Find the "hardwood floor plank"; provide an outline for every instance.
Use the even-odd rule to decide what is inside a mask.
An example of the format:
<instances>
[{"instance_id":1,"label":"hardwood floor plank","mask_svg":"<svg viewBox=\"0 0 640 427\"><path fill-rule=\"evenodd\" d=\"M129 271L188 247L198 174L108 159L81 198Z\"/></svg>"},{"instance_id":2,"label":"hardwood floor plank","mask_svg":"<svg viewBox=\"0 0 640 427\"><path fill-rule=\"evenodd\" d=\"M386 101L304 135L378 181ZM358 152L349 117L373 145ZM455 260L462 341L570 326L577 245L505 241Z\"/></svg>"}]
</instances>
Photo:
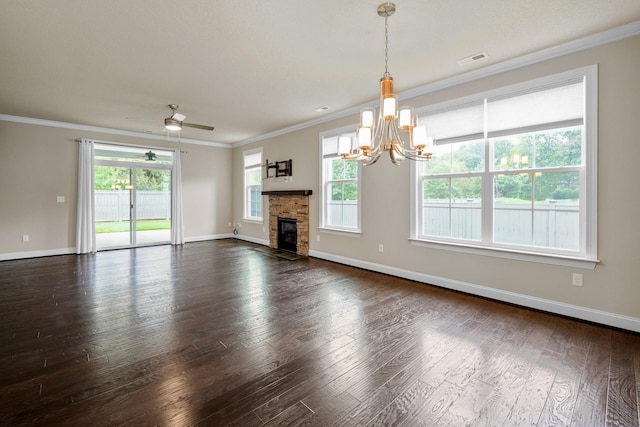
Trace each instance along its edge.
<instances>
[{"instance_id":1,"label":"hardwood floor plank","mask_svg":"<svg viewBox=\"0 0 640 427\"><path fill-rule=\"evenodd\" d=\"M372 420L366 425L375 426L384 426L399 425L405 421L411 413L414 413L422 404L435 390L435 388L418 380L408 389L397 397Z\"/></svg>"},{"instance_id":2,"label":"hardwood floor plank","mask_svg":"<svg viewBox=\"0 0 640 427\"><path fill-rule=\"evenodd\" d=\"M560 355L552 351L544 351L539 362L548 366L554 366L556 374L546 402L542 410L541 417L539 423L546 425L569 425L571 421L577 398L581 376L585 369L587 353L585 349L571 346L566 349L566 354Z\"/></svg>"},{"instance_id":3,"label":"hardwood floor plank","mask_svg":"<svg viewBox=\"0 0 640 427\"><path fill-rule=\"evenodd\" d=\"M633 354L633 350L638 347L634 345L630 336L613 330L612 334L613 348L610 361L609 392L607 398L606 423L610 426L620 426L637 427L639 424L638 415L638 402L637 389L638 380L635 375L634 359L638 356Z\"/></svg>"},{"instance_id":4,"label":"hardwood floor plank","mask_svg":"<svg viewBox=\"0 0 640 427\"><path fill-rule=\"evenodd\" d=\"M310 417L300 424L306 426L329 426L336 425L340 419L344 418L349 413L353 412L361 402L356 399L347 392L337 393L329 387L325 386L315 391L304 399L302 402L314 412Z\"/></svg>"},{"instance_id":5,"label":"hardwood floor plank","mask_svg":"<svg viewBox=\"0 0 640 427\"><path fill-rule=\"evenodd\" d=\"M519 394L503 425L516 427L525 426L537 426L543 409L550 393L555 378L556 372L552 369L542 366L535 366L525 383L525 385Z\"/></svg>"},{"instance_id":6,"label":"hardwood floor plank","mask_svg":"<svg viewBox=\"0 0 640 427\"><path fill-rule=\"evenodd\" d=\"M605 425L606 419L606 408L611 350L611 331L603 328L600 332L592 337L593 341L591 343L587 357L586 365L582 376L577 398L571 422L571 425L577 427L594 425Z\"/></svg>"},{"instance_id":7,"label":"hardwood floor plank","mask_svg":"<svg viewBox=\"0 0 640 427\"><path fill-rule=\"evenodd\" d=\"M401 363L402 368L381 386L371 391L361 403L347 416L341 419L336 425L352 426L355 425L363 425L374 419L382 409L389 405L400 395L410 388L419 378L421 370L420 366L421 358L409 358L407 363Z\"/></svg>"},{"instance_id":8,"label":"hardwood floor plank","mask_svg":"<svg viewBox=\"0 0 640 427\"><path fill-rule=\"evenodd\" d=\"M425 426L432 426L445 425L440 422L440 418L448 411L453 402L457 400L462 393L462 389L455 385L445 381L437 387L433 388L432 392L421 401L416 410L410 413L401 425L412 426L416 425ZM429 385L426 386L434 387Z\"/></svg>"},{"instance_id":9,"label":"hardwood floor plank","mask_svg":"<svg viewBox=\"0 0 640 427\"><path fill-rule=\"evenodd\" d=\"M634 367L636 387L636 399L637 399L636 403L638 410L638 419L640 423L640 339L632 340L632 349L634 356Z\"/></svg>"},{"instance_id":10,"label":"hardwood floor plank","mask_svg":"<svg viewBox=\"0 0 640 427\"><path fill-rule=\"evenodd\" d=\"M313 258L291 261L269 257L255 250L257 245L231 239L190 243L179 247L163 246L0 262L0 425L128 426L291 425L438 425L638 425L640 390L640 335L594 325Z\"/></svg>"},{"instance_id":11,"label":"hardwood floor plank","mask_svg":"<svg viewBox=\"0 0 640 427\"><path fill-rule=\"evenodd\" d=\"M298 426L305 423L314 414L303 402L299 402L289 407L285 411L281 412L277 417L266 423L266 425L270 425L282 427L293 426Z\"/></svg>"}]
</instances>

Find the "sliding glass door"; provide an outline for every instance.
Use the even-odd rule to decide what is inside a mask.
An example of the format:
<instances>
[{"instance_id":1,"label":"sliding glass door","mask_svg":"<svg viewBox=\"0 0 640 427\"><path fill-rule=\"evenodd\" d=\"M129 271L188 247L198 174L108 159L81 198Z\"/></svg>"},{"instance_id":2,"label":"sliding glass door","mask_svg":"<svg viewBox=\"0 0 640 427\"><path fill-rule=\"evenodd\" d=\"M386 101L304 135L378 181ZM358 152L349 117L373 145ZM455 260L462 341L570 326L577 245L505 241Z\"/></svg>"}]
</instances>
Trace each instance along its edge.
<instances>
[{"instance_id":1,"label":"sliding glass door","mask_svg":"<svg viewBox=\"0 0 640 427\"><path fill-rule=\"evenodd\" d=\"M132 199L133 188L132 179L132 169L127 167L96 165L94 169L95 179L95 185L96 241L98 249L114 247L126 247L132 245L133 204Z\"/></svg>"},{"instance_id":2,"label":"sliding glass door","mask_svg":"<svg viewBox=\"0 0 640 427\"><path fill-rule=\"evenodd\" d=\"M135 190L135 228L135 244L142 245L169 242L171 238L171 171L166 169L136 168Z\"/></svg>"},{"instance_id":3,"label":"sliding glass door","mask_svg":"<svg viewBox=\"0 0 640 427\"><path fill-rule=\"evenodd\" d=\"M172 152L157 150L153 152L140 148L100 144L96 144L94 163L94 180L96 242L98 250L157 244L169 243L171 238L171 200Z\"/></svg>"}]
</instances>

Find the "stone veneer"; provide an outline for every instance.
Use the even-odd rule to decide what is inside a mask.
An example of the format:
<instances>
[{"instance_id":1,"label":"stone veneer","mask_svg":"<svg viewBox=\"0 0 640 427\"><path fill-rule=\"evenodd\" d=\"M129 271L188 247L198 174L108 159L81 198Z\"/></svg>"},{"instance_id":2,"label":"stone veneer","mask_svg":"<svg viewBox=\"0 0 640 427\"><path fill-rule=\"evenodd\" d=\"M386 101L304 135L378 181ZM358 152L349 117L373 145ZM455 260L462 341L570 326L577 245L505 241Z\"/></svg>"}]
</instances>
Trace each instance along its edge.
<instances>
[{"instance_id":1,"label":"stone veneer","mask_svg":"<svg viewBox=\"0 0 640 427\"><path fill-rule=\"evenodd\" d=\"M309 197L305 195L272 195L269 195L269 246L273 248L278 248L278 225L277 221L278 217L297 219L297 255L308 256L309 248Z\"/></svg>"}]
</instances>

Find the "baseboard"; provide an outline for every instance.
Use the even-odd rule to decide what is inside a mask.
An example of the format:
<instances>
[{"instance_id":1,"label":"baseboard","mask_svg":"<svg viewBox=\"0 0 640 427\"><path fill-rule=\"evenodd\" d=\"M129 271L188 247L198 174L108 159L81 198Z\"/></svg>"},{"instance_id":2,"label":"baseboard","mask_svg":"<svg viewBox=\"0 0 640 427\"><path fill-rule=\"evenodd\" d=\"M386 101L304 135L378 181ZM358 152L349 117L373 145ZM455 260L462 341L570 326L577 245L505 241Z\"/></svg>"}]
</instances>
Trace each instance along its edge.
<instances>
[{"instance_id":1,"label":"baseboard","mask_svg":"<svg viewBox=\"0 0 640 427\"><path fill-rule=\"evenodd\" d=\"M35 258L40 257L61 255L74 254L76 253L76 248L75 247L71 248L62 248L45 250L35 251L30 251L7 253L0 253L0 261L12 260L16 259Z\"/></svg>"},{"instance_id":2,"label":"baseboard","mask_svg":"<svg viewBox=\"0 0 640 427\"><path fill-rule=\"evenodd\" d=\"M232 236L234 237L234 238L245 241L265 246L269 246L269 240L261 239L251 236L237 234Z\"/></svg>"},{"instance_id":3,"label":"baseboard","mask_svg":"<svg viewBox=\"0 0 640 427\"><path fill-rule=\"evenodd\" d=\"M7 253L0 253L0 261L19 259L34 258L40 257L61 255L76 254L76 247L70 248L61 248L37 251L30 251ZM236 237L231 233L226 234L199 236L185 238L185 243L221 239Z\"/></svg>"},{"instance_id":4,"label":"baseboard","mask_svg":"<svg viewBox=\"0 0 640 427\"><path fill-rule=\"evenodd\" d=\"M640 332L640 319L636 318L556 301L517 293L452 279L398 268L313 250L309 251L309 256L386 274L437 286L470 294L489 298L526 307L575 318L604 325L636 332Z\"/></svg>"},{"instance_id":5,"label":"baseboard","mask_svg":"<svg viewBox=\"0 0 640 427\"><path fill-rule=\"evenodd\" d=\"M197 242L201 241L214 240L230 238L232 238L235 236L231 233L224 233L226 234L209 235L199 236L185 237L184 239L185 243Z\"/></svg>"}]
</instances>

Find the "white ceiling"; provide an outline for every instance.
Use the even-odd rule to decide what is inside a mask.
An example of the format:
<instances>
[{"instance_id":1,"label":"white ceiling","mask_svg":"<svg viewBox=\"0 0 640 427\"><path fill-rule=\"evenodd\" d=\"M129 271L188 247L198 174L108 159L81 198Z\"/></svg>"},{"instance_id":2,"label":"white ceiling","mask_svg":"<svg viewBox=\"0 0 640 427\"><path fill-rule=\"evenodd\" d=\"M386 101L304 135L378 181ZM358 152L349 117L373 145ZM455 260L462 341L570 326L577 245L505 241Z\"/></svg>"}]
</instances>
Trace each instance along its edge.
<instances>
[{"instance_id":1,"label":"white ceiling","mask_svg":"<svg viewBox=\"0 0 640 427\"><path fill-rule=\"evenodd\" d=\"M214 132L184 128L181 137L220 143L236 143L372 101L378 97L378 81L384 70L384 20L375 13L381 0L103 0L0 0L0 114L12 115L162 135L164 118L170 115L168 103L176 103L189 122L216 126ZM389 70L395 81L396 91L401 92L640 20L640 0L396 0L397 11L389 20ZM455 61L485 51L489 58L461 68ZM329 105L329 111L318 113L315 108Z\"/></svg>"}]
</instances>

